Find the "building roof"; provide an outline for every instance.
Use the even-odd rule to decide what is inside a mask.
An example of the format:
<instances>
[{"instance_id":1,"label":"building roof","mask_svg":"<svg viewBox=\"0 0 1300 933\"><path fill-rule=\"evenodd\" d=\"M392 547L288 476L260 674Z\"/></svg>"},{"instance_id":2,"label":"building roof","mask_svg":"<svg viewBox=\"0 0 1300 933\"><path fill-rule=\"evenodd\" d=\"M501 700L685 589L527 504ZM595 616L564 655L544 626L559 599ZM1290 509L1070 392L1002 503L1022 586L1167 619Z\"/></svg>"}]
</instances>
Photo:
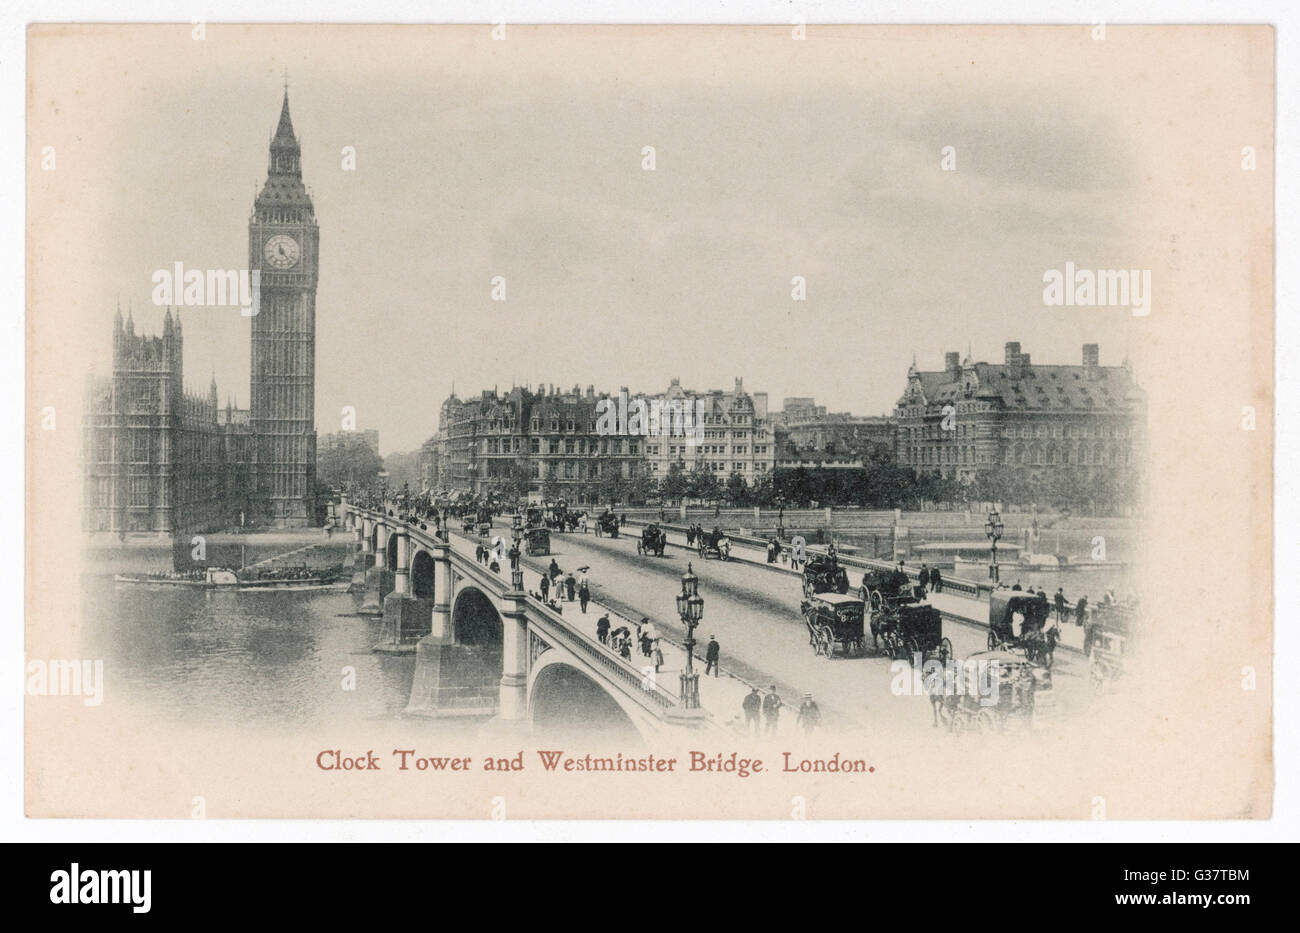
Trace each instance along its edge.
<instances>
[{"instance_id":1,"label":"building roof","mask_svg":"<svg viewBox=\"0 0 1300 933\"><path fill-rule=\"evenodd\" d=\"M949 371L929 372L913 371L927 405L942 405L970 398L997 402L1004 410L1027 411L1104 411L1127 412L1145 400L1145 392L1137 385L1129 368L1125 366L1087 367L1080 365L1028 365L1020 374L1014 368L998 364L967 362L956 380ZM966 390L966 374L973 370L975 377L970 395ZM910 404L909 395L905 393L899 405Z\"/></svg>"}]
</instances>

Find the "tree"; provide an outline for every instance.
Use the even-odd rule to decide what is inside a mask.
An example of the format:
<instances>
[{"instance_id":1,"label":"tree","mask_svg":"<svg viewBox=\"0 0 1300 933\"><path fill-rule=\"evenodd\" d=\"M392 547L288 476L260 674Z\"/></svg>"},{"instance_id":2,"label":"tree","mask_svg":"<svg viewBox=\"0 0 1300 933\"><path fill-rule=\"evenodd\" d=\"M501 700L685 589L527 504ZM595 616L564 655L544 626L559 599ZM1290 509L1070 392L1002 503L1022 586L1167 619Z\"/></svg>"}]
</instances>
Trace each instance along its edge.
<instances>
[{"instance_id":1,"label":"tree","mask_svg":"<svg viewBox=\"0 0 1300 933\"><path fill-rule=\"evenodd\" d=\"M687 495L689 487L688 478L683 469L681 461L670 464L668 471L661 483L661 493L665 499L680 500Z\"/></svg>"},{"instance_id":2,"label":"tree","mask_svg":"<svg viewBox=\"0 0 1300 933\"><path fill-rule=\"evenodd\" d=\"M657 485L654 479L643 470L638 470L629 482L627 492L628 499L630 504L636 506L644 505L648 499L655 495Z\"/></svg>"},{"instance_id":3,"label":"tree","mask_svg":"<svg viewBox=\"0 0 1300 933\"><path fill-rule=\"evenodd\" d=\"M746 504L749 497L749 487L745 479L739 472L733 471L728 478L725 491L727 498L731 504L739 506Z\"/></svg>"},{"instance_id":4,"label":"tree","mask_svg":"<svg viewBox=\"0 0 1300 933\"><path fill-rule=\"evenodd\" d=\"M379 473L384 467L384 461L358 436L318 451L316 469L318 480L340 489L347 483L353 483L363 487L377 483Z\"/></svg>"},{"instance_id":5,"label":"tree","mask_svg":"<svg viewBox=\"0 0 1300 933\"><path fill-rule=\"evenodd\" d=\"M720 491L720 485L714 473L701 465L691 471L688 478L688 496L703 500L709 500L718 498Z\"/></svg>"}]
</instances>

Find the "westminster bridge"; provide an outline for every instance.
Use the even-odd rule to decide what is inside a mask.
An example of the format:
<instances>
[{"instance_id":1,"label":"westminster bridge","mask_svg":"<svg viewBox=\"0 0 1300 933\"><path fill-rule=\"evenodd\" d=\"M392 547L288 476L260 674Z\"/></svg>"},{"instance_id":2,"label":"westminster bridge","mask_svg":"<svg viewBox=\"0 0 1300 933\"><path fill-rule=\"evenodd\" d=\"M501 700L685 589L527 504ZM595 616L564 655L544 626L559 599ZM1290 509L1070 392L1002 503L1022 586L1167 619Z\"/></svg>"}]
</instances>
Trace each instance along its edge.
<instances>
[{"instance_id":1,"label":"westminster bridge","mask_svg":"<svg viewBox=\"0 0 1300 933\"><path fill-rule=\"evenodd\" d=\"M584 615L576 602L562 602L558 612L533 594L551 557L523 557L517 574L504 559L498 572L476 559L475 550L488 539L443 528L439 530L343 502L342 520L355 536L357 551L354 581L365 593L362 611L383 614L386 641L376 651L415 652L416 662L407 714L430 716L494 715L501 722L542 729L586 726L654 735L669 730L741 730L741 703L752 687L780 695L785 705L780 731L794 730L795 710L805 692L815 693L826 726L910 734L933 727L926 698L897 694L889 657L823 658L811 651L801 615L799 575L787 566L768 564L758 543L735 537L731 561L705 560L686 546L683 531L669 525L669 548L662 557L638 555L639 522L628 521L627 534L614 539L575 532L551 534L551 553L566 572L587 566L593 602ZM987 647L987 588L953 580L927 599L944 614L944 630L960 659ZM721 677L699 676L698 709L681 700L685 631L675 602L686 570L696 574L706 605L693 662L696 674L704 675L704 644L713 636L721 643ZM635 649L630 662L596 639L595 621L607 612L615 628L649 617L661 636L666 661L657 673ZM1053 670L1054 702L1066 709L1088 702L1087 666L1076 644L1082 635L1068 625ZM844 556L851 574L880 562ZM499 530L508 544L510 528Z\"/></svg>"}]
</instances>

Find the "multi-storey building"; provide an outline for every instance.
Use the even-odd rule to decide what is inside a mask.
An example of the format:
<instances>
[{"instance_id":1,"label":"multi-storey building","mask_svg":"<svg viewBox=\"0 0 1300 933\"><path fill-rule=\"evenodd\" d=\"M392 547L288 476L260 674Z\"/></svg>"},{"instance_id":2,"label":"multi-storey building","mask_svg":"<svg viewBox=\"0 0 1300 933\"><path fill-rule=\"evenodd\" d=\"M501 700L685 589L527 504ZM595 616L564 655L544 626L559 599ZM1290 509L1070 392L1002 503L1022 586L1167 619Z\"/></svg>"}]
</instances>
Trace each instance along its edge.
<instances>
[{"instance_id":1,"label":"multi-storey building","mask_svg":"<svg viewBox=\"0 0 1300 933\"><path fill-rule=\"evenodd\" d=\"M592 385L583 393L577 385L567 392L544 386L538 391L517 387L502 395L495 389L464 401L451 395L442 406L439 431L428 447L433 449L424 458L430 473L436 472L436 489L448 492L526 494L533 498L564 498L573 503L596 503L610 490L609 480L632 481L643 468L643 438L597 434L597 399Z\"/></svg>"},{"instance_id":2,"label":"multi-storey building","mask_svg":"<svg viewBox=\"0 0 1300 933\"><path fill-rule=\"evenodd\" d=\"M740 474L750 486L772 473L776 453L773 427L769 418L767 393L744 391L742 379L736 377L733 389L696 392L684 389L675 377L666 391L649 399L670 411L692 411L693 429L686 437L678 436L665 424L652 424L651 433L645 440L645 460L650 476L657 479L666 476L674 463L687 472L703 470L713 473L720 482L725 482L732 473Z\"/></svg>"},{"instance_id":3,"label":"multi-storey building","mask_svg":"<svg viewBox=\"0 0 1300 933\"><path fill-rule=\"evenodd\" d=\"M1146 393L1138 386L1128 360L1119 366L1100 366L1098 345L1083 345L1081 365L1035 365L1017 342L1009 342L1001 364L961 360L957 352L946 352L944 371L920 371L914 362L908 371L907 384L896 410L898 462L922 473L936 473L967 482L979 472L1011 467L1025 468L1037 475L1072 473L1079 480L1097 471L1131 471L1142 462L1146 427Z\"/></svg>"},{"instance_id":4,"label":"multi-storey building","mask_svg":"<svg viewBox=\"0 0 1300 933\"><path fill-rule=\"evenodd\" d=\"M161 337L137 336L131 315L124 323L119 310L114 319L112 377L89 381L84 422L84 454L83 527L90 532L151 532L165 534L239 524L252 508L249 479L251 451L248 413L236 411L231 403L219 409L215 380L210 384L207 398L184 392L183 331L179 317L166 310Z\"/></svg>"},{"instance_id":5,"label":"multi-storey building","mask_svg":"<svg viewBox=\"0 0 1300 933\"><path fill-rule=\"evenodd\" d=\"M378 431L374 429L363 430L341 431L320 436L318 443L318 453L323 453L338 448L348 448L356 444L363 444L378 456L379 450L379 440Z\"/></svg>"},{"instance_id":6,"label":"multi-storey building","mask_svg":"<svg viewBox=\"0 0 1300 933\"><path fill-rule=\"evenodd\" d=\"M772 419L779 445L778 459L788 453L792 456L797 452L812 451L841 455L849 453L864 454L876 448L885 448L892 454L895 444L895 425L893 419L883 416L855 416L848 412L828 412L826 406L819 406L810 398L785 398L782 411L773 413Z\"/></svg>"}]
</instances>

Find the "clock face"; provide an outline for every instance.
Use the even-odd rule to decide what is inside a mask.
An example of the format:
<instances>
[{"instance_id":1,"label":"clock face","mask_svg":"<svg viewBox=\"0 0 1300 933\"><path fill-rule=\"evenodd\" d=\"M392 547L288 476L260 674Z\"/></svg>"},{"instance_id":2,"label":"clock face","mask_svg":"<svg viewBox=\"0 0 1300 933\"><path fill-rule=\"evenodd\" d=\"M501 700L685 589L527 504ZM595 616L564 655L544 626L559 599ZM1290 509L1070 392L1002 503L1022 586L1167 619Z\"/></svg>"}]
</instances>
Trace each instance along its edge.
<instances>
[{"instance_id":1,"label":"clock face","mask_svg":"<svg viewBox=\"0 0 1300 933\"><path fill-rule=\"evenodd\" d=\"M267 262L272 266L279 269L288 269L297 264L300 254L300 247L296 240L290 236L283 234L277 234L266 241L264 248L264 255Z\"/></svg>"}]
</instances>

